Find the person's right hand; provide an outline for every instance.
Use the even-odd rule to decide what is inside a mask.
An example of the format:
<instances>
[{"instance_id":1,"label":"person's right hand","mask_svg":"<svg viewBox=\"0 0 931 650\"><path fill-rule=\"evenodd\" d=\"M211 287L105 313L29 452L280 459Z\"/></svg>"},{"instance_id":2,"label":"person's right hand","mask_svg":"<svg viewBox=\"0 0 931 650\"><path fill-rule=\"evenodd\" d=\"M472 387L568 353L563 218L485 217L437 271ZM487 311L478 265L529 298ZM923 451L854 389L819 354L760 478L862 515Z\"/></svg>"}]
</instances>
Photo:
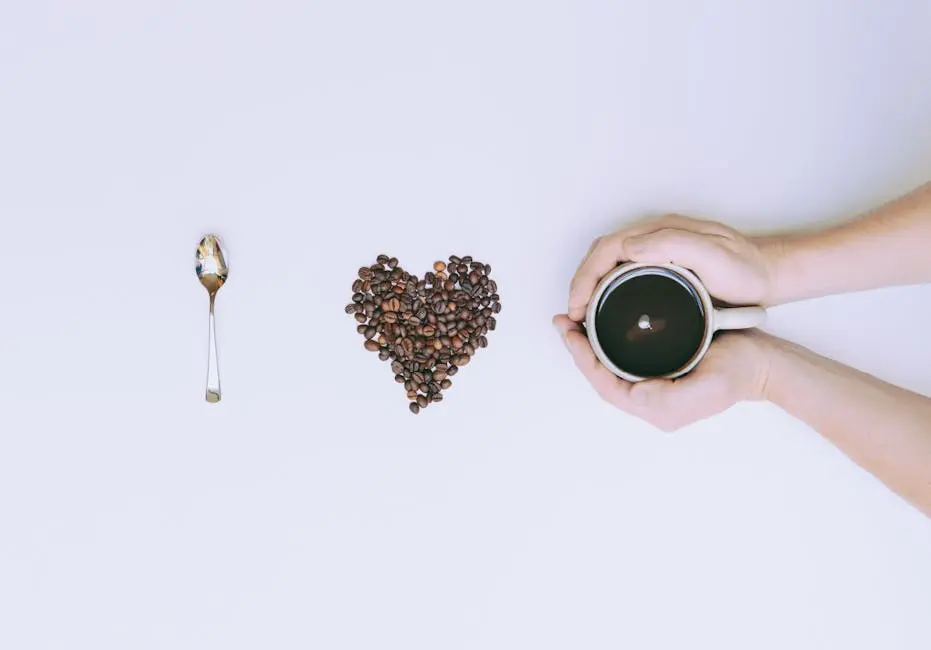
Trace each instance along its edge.
<instances>
[{"instance_id":1,"label":"person's right hand","mask_svg":"<svg viewBox=\"0 0 931 650\"><path fill-rule=\"evenodd\" d=\"M569 317L578 323L584 320L589 301L599 281L620 262L674 263L695 272L713 297L735 305L769 305L772 292L772 275L771 262L755 242L733 229L715 222L697 220L678 215L668 215L596 239L577 271L571 283L569 301Z\"/></svg>"}]
</instances>

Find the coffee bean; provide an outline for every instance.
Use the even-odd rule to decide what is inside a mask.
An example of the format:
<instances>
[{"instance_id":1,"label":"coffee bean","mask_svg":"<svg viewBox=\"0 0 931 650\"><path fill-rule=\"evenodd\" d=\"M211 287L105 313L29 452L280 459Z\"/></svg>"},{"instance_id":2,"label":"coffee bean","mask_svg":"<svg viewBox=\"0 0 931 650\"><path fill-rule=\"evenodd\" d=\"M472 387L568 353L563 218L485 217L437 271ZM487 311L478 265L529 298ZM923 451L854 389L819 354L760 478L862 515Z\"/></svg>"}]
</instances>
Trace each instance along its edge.
<instances>
[{"instance_id":1,"label":"coffee bean","mask_svg":"<svg viewBox=\"0 0 931 650\"><path fill-rule=\"evenodd\" d=\"M360 268L358 278L353 281L353 302L344 310L358 321L357 331L365 337L365 349L378 352L380 359L390 361L395 381L403 384L418 411L431 402L443 400L442 392L452 386L451 378L461 366L468 364L477 350L488 346L487 332L497 326L494 317L501 309L497 285L490 277L491 267L468 256L450 256L449 263L437 261L421 280L400 267L396 258L379 255L374 265Z\"/></svg>"},{"instance_id":2,"label":"coffee bean","mask_svg":"<svg viewBox=\"0 0 931 650\"><path fill-rule=\"evenodd\" d=\"M496 320L493 316L488 319L488 329L492 331L496 330Z\"/></svg>"},{"instance_id":3,"label":"coffee bean","mask_svg":"<svg viewBox=\"0 0 931 650\"><path fill-rule=\"evenodd\" d=\"M421 408L417 402L411 402L409 406L410 411L415 415L420 413Z\"/></svg>"}]
</instances>

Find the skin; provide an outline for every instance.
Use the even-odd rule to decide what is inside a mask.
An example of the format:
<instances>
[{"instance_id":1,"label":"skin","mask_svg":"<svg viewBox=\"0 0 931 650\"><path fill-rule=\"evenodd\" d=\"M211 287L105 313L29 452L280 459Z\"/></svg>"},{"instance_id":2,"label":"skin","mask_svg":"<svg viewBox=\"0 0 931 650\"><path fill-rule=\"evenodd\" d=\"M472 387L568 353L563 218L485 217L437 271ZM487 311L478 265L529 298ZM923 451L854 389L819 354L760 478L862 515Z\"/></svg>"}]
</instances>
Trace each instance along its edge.
<instances>
[{"instance_id":1,"label":"skin","mask_svg":"<svg viewBox=\"0 0 931 650\"><path fill-rule=\"evenodd\" d=\"M580 265L571 283L568 313L555 316L553 322L580 371L603 399L624 411L645 420L663 430L672 431L721 412L744 400L768 400L816 429L852 459L931 517L931 400L825 358L805 349L756 330L724 333L718 337L699 366L686 377L675 380L652 380L631 384L616 377L596 360L581 324L591 296L599 280L621 261L656 263L672 262L696 271L712 295L731 304L776 304L826 295L896 285L931 282L931 187L930 183L853 221L812 234L760 239L749 238L722 224L673 215L631 227L596 240Z\"/></svg>"}]
</instances>

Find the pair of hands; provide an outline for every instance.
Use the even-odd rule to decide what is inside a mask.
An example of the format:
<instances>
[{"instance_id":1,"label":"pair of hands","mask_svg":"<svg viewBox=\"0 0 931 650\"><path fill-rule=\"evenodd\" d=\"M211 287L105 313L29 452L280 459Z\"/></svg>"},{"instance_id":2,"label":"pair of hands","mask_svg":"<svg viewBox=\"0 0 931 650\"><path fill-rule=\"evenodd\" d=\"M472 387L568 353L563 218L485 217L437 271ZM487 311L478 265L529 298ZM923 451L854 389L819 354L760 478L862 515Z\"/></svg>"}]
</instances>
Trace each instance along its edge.
<instances>
[{"instance_id":1,"label":"pair of hands","mask_svg":"<svg viewBox=\"0 0 931 650\"><path fill-rule=\"evenodd\" d=\"M613 405L668 432L721 412L740 401L763 399L768 371L767 336L753 330L719 334L701 363L687 376L674 380L649 380L633 384L616 377L597 360L582 327L589 300L598 282L620 262L674 263L694 271L714 297L732 304L770 304L773 291L773 260L760 245L736 231L719 223L697 220L677 215L667 216L596 239L571 282L568 314L557 315L552 321L579 369L601 397Z\"/></svg>"}]
</instances>

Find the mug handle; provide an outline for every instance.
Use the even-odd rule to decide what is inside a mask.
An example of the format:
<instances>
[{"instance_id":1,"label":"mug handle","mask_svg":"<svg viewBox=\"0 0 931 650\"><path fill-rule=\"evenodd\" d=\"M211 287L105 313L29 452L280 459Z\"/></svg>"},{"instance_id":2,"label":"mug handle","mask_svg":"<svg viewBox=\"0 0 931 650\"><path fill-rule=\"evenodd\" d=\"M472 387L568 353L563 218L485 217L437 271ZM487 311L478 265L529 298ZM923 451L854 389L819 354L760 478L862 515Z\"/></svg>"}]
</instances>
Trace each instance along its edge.
<instances>
[{"instance_id":1,"label":"mug handle","mask_svg":"<svg viewBox=\"0 0 931 650\"><path fill-rule=\"evenodd\" d=\"M748 307L742 307L714 309L714 330L728 330L745 329L758 327L764 323L766 319L766 312L765 308L757 306L752 306Z\"/></svg>"}]
</instances>

